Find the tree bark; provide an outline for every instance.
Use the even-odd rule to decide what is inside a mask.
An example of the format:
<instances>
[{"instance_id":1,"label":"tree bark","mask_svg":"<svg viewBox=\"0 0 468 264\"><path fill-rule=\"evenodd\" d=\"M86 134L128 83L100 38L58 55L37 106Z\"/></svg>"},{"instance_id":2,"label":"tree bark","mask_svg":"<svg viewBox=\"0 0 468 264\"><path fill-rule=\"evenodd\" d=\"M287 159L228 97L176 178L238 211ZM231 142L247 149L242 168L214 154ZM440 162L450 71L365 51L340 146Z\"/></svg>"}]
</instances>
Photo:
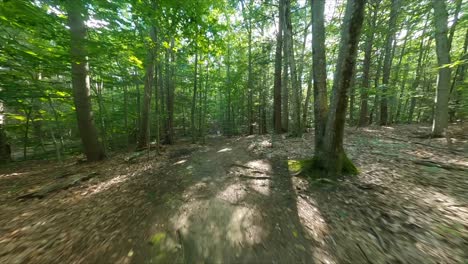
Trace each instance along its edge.
<instances>
[{"instance_id":1,"label":"tree bark","mask_svg":"<svg viewBox=\"0 0 468 264\"><path fill-rule=\"evenodd\" d=\"M358 124L359 127L363 127L368 125L369 121L368 112L368 102L370 83L370 69L371 65L373 44L375 36L374 30L376 26L379 4L380 6L380 0L376 0L374 5L372 5L373 11L372 17L369 24L368 31L366 37L364 52L363 72L362 83L361 97L360 110L360 114Z\"/></svg>"},{"instance_id":2,"label":"tree bark","mask_svg":"<svg viewBox=\"0 0 468 264\"><path fill-rule=\"evenodd\" d=\"M71 50L70 48L72 62L71 63L73 97L76 110L78 127L84 150L86 156L88 161L97 161L105 158L105 154L101 144L98 139L98 134L94 122L92 111L90 93L90 83L88 73L88 66L86 46L86 30L84 22L84 18L86 10L84 4L81 0L68 0L66 6L68 14L68 25L70 29L71 37Z\"/></svg>"},{"instance_id":3,"label":"tree bark","mask_svg":"<svg viewBox=\"0 0 468 264\"><path fill-rule=\"evenodd\" d=\"M322 153L324 136L325 132L328 108L327 87L326 57L325 42L324 12L325 0L311 0L312 18L312 30L313 34L312 43L312 57L313 61L312 65L313 75L314 112L315 153Z\"/></svg>"},{"instance_id":4,"label":"tree bark","mask_svg":"<svg viewBox=\"0 0 468 264\"><path fill-rule=\"evenodd\" d=\"M290 0L286 0L285 19L286 24L285 27L285 49L287 54L289 65L291 81L292 99L292 107L293 105L292 114L292 126L291 135L299 137L302 133L300 108L301 110L301 95L300 97L301 89L299 86L299 82L297 74L296 63L294 51L294 45L292 29Z\"/></svg>"},{"instance_id":5,"label":"tree bark","mask_svg":"<svg viewBox=\"0 0 468 264\"><path fill-rule=\"evenodd\" d=\"M3 101L0 98L0 164L4 164L7 163L11 161L11 149L9 144L8 144L6 135L4 127L5 124L4 105Z\"/></svg>"},{"instance_id":6,"label":"tree bark","mask_svg":"<svg viewBox=\"0 0 468 264\"><path fill-rule=\"evenodd\" d=\"M196 129L195 120L196 102L198 74L198 48L197 39L195 39L195 60L194 65L195 65L194 69L194 73L193 94L192 98L191 115L191 127L192 143L196 143Z\"/></svg>"},{"instance_id":7,"label":"tree bark","mask_svg":"<svg viewBox=\"0 0 468 264\"><path fill-rule=\"evenodd\" d=\"M147 53L146 64L146 71L144 79L144 89L143 104L141 110L141 118L137 149L143 149L149 147L150 124L150 120L149 115L151 107L151 100L153 87L154 73L155 54L156 52L155 48L156 38L156 31L153 26L150 30L151 43L149 45Z\"/></svg>"},{"instance_id":8,"label":"tree bark","mask_svg":"<svg viewBox=\"0 0 468 264\"><path fill-rule=\"evenodd\" d=\"M343 146L343 142L346 112L348 97L347 92L352 82L355 68L358 45L360 35L364 17L364 12L366 0L348 0L341 32L340 48L334 78L333 89L329 113L328 115L324 143L324 151L323 156L324 166L327 172L327 176L333 178L338 176L342 173L356 173L356 169L346 156Z\"/></svg>"},{"instance_id":9,"label":"tree bark","mask_svg":"<svg viewBox=\"0 0 468 264\"><path fill-rule=\"evenodd\" d=\"M284 15L283 17L284 9L284 0L280 0L278 8L279 19L278 26L278 30L276 38L275 64L274 81L274 106L273 119L274 131L278 134L282 133L282 100L281 96L282 84L282 58L283 36L283 25Z\"/></svg>"},{"instance_id":10,"label":"tree bark","mask_svg":"<svg viewBox=\"0 0 468 264\"><path fill-rule=\"evenodd\" d=\"M448 18L446 7L445 0L432 0L434 12L435 35L437 58L439 70L438 69L437 90L435 108L432 131L432 135L437 137L442 136L444 131L448 126L448 106L450 83L451 69L446 65L450 64L450 50L448 38L447 36L448 30L447 24Z\"/></svg>"},{"instance_id":11,"label":"tree bark","mask_svg":"<svg viewBox=\"0 0 468 264\"><path fill-rule=\"evenodd\" d=\"M167 107L166 111L167 111L166 127L165 140L167 144L174 144L174 106L175 84L175 66L174 41L173 37L171 40L171 45L169 50L167 50L168 61L168 65L167 80L168 80L166 88L166 97L167 101L166 105Z\"/></svg>"},{"instance_id":12,"label":"tree bark","mask_svg":"<svg viewBox=\"0 0 468 264\"><path fill-rule=\"evenodd\" d=\"M392 53L392 45L394 40L398 15L400 7L400 0L392 0L391 10L390 15L390 19L388 23L389 27L387 32L386 41L384 62L383 69L382 87L382 91L380 105L380 125L388 125L388 92L392 62L393 58Z\"/></svg>"}]
</instances>

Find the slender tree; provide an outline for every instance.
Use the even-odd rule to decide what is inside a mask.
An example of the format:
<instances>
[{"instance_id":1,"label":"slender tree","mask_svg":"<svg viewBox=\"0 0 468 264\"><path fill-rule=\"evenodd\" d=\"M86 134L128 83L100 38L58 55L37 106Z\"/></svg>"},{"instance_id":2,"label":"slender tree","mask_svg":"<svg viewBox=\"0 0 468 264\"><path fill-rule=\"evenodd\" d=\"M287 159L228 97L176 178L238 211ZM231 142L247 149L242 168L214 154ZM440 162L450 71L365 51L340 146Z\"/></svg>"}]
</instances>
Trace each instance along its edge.
<instances>
[{"instance_id":1,"label":"slender tree","mask_svg":"<svg viewBox=\"0 0 468 264\"><path fill-rule=\"evenodd\" d=\"M392 52L392 44L393 46L396 30L397 20L400 7L400 0L392 0L390 15L390 18L388 24L389 27L387 32L385 44L385 54L383 66L382 85L382 89L380 105L380 125L388 125L388 90L390 82L390 75L392 64L393 57Z\"/></svg>"},{"instance_id":2,"label":"slender tree","mask_svg":"<svg viewBox=\"0 0 468 264\"><path fill-rule=\"evenodd\" d=\"M282 66L282 58L283 36L283 23L284 15L283 17L284 0L280 0L278 7L278 12L279 16L278 23L278 29L276 39L275 63L274 74L274 98L273 115L274 129L275 133L282 133L282 118L281 114L282 108L282 100L281 96L282 84L282 72L281 74Z\"/></svg>"},{"instance_id":3,"label":"slender tree","mask_svg":"<svg viewBox=\"0 0 468 264\"><path fill-rule=\"evenodd\" d=\"M70 29L71 37L71 43L70 50L72 62L71 63L72 81L73 95L77 118L79 132L83 144L84 152L88 161L95 161L102 160L105 156L104 150L98 139L98 134L94 122L92 111L90 95L90 84L88 72L88 66L86 46L86 34L85 19L86 9L84 3L80 0L67 0L66 7L68 15L68 25Z\"/></svg>"},{"instance_id":4,"label":"slender tree","mask_svg":"<svg viewBox=\"0 0 468 264\"><path fill-rule=\"evenodd\" d=\"M448 107L450 84L451 69L447 66L450 64L450 50L448 36L448 29L447 25L448 17L445 0L433 0L434 19L436 47L438 66L437 91L436 95L434 119L433 120L432 135L437 137L442 135L448 124Z\"/></svg>"},{"instance_id":5,"label":"slender tree","mask_svg":"<svg viewBox=\"0 0 468 264\"><path fill-rule=\"evenodd\" d=\"M315 145L315 153L322 153L327 116L328 107L327 90L326 54L325 45L324 7L325 5L325 0L311 0L312 20L312 30L313 36L312 40L313 78L314 107Z\"/></svg>"}]
</instances>

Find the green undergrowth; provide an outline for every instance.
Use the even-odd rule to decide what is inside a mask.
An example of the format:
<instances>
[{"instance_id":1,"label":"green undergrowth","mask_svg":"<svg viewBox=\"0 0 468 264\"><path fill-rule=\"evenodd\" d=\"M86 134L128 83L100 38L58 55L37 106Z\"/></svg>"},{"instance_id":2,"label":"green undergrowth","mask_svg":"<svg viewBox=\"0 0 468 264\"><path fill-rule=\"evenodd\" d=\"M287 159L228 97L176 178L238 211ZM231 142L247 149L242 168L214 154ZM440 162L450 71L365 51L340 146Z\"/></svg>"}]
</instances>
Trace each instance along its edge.
<instances>
[{"instance_id":1,"label":"green undergrowth","mask_svg":"<svg viewBox=\"0 0 468 264\"><path fill-rule=\"evenodd\" d=\"M288 168L294 175L298 176L302 176L314 181L320 182L324 182L333 183L336 179L331 178L327 177L327 172L325 168L322 160L316 157L311 158L313 159L292 160L288 160ZM341 173L342 175L351 176L357 175L359 172L355 165L351 161L351 160L344 155L343 162L343 167Z\"/></svg>"}]
</instances>

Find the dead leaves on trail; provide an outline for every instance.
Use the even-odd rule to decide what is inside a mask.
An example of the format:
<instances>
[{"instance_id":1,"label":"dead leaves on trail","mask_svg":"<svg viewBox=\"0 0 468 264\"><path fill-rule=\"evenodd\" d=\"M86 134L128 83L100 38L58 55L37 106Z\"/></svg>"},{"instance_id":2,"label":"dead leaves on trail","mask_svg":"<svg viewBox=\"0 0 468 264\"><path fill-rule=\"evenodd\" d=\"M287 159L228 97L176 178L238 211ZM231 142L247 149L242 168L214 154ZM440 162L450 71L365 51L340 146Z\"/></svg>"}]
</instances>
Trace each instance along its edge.
<instances>
[{"instance_id":1,"label":"dead leaves on trail","mask_svg":"<svg viewBox=\"0 0 468 264\"><path fill-rule=\"evenodd\" d=\"M298 195L313 201L326 222L330 237L325 240L329 249L340 263L419 263L463 263L468 260L468 256L465 250L468 245L468 163L468 139L461 137L453 138L452 142L457 142L456 149L449 149L445 139L422 139L413 137L418 133L430 133L430 127L406 125L395 127L372 127L360 129L350 128L346 131L345 147L348 154L358 167L361 173L357 178L347 178L336 184L323 187L313 187L304 179L293 177ZM269 157L281 157L289 159L305 159L313 157L313 139L311 134L307 134L302 138L273 138L273 148L264 147L271 141L271 137L261 136L252 139L250 149L255 153ZM452 136L459 135L452 132Z\"/></svg>"}]
</instances>

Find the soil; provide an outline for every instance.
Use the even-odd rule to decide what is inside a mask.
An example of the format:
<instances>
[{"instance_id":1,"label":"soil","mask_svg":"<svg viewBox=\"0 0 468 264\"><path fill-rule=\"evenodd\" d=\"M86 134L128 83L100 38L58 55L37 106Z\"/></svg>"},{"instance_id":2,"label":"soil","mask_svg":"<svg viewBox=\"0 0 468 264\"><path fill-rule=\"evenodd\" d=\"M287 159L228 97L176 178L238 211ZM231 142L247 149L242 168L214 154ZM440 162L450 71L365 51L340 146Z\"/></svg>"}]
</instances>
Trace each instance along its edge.
<instances>
[{"instance_id":1,"label":"soil","mask_svg":"<svg viewBox=\"0 0 468 264\"><path fill-rule=\"evenodd\" d=\"M424 139L416 135L428 132L428 126L397 126L346 130L346 150L361 172L355 177L346 177L336 183L306 179L288 170L288 160L313 157L313 139L310 133L301 138L288 138L283 136L211 137L204 146L181 142L158 154L155 150L140 154L117 154L101 163L77 163L78 158L68 160L61 164L53 162L27 162L15 163L0 169L0 263L468 263L468 169L468 145L463 133L454 133L449 145L445 139ZM17 198L78 174L88 175L94 176L69 188L48 193L45 197L22 199ZM451 166L445 168L414 162L414 160L427 160Z\"/></svg>"}]
</instances>

